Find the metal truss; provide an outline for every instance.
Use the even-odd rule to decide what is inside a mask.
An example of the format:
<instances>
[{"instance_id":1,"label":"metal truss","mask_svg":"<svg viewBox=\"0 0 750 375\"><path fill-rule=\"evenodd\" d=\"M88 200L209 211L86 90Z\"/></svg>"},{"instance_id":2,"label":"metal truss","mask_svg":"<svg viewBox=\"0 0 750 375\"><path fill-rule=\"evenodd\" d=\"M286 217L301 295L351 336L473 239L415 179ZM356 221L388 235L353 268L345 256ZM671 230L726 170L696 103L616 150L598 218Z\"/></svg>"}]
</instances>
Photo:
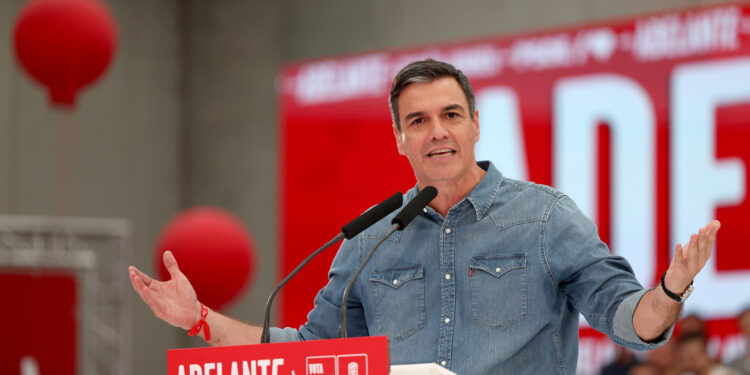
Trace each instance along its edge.
<instances>
[{"instance_id":1,"label":"metal truss","mask_svg":"<svg viewBox=\"0 0 750 375\"><path fill-rule=\"evenodd\" d=\"M126 267L132 263L132 230L128 221L123 219L113 219L0 215L0 267L35 272L50 270L70 270L76 274L79 298L78 305L78 372L83 375L96 375L100 374L125 375L130 374L131 368L132 333L131 292Z\"/></svg>"}]
</instances>

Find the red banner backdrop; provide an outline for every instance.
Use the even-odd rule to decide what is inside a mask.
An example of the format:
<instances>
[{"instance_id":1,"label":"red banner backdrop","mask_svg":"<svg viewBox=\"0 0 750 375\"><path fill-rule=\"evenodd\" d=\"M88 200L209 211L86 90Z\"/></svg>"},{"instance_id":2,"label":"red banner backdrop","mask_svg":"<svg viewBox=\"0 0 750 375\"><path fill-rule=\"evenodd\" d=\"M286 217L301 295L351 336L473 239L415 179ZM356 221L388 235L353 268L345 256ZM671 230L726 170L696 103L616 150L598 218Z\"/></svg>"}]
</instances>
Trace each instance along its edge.
<instances>
[{"instance_id":1,"label":"red banner backdrop","mask_svg":"<svg viewBox=\"0 0 750 375\"><path fill-rule=\"evenodd\" d=\"M750 232L750 201L746 200L750 136L750 5L727 5L615 21L512 37L493 38L393 51L384 51L290 64L280 73L281 184L281 274L287 274L301 259L338 232L341 225L397 190L405 191L416 182L406 159L397 154L386 100L391 78L409 61L431 57L452 62L470 78L476 94L481 130L477 158L492 160L506 176L552 185L569 194L600 227L600 233L614 253L627 257L643 285L655 285L671 259L672 248L715 217L723 222L713 257L696 281L696 290L685 308L708 319L713 352L728 357L741 350L733 318L750 301L750 258L743 254ZM326 283L326 272L335 251L330 251L312 264L286 290L282 300L281 323L293 326L303 324L317 290ZM612 354L612 346L595 333L582 328L580 372L586 372Z\"/></svg>"},{"instance_id":2,"label":"red banner backdrop","mask_svg":"<svg viewBox=\"0 0 750 375\"><path fill-rule=\"evenodd\" d=\"M77 363L77 332L78 310L77 285L75 276L64 271L36 270L6 270L0 270L0 295L4 301L0 310L0 322L3 322L2 335L3 341L0 345L0 374L17 375L40 374L51 373L72 375L76 373Z\"/></svg>"}]
</instances>

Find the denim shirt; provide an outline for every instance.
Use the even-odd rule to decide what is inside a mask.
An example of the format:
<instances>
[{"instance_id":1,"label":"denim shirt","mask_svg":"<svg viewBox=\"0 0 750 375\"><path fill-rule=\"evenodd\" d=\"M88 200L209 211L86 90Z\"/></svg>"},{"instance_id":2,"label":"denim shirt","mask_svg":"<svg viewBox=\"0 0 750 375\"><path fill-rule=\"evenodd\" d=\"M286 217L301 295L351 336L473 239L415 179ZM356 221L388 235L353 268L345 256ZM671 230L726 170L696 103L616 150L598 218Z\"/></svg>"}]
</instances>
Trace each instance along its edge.
<instances>
[{"instance_id":1,"label":"denim shirt","mask_svg":"<svg viewBox=\"0 0 750 375\"><path fill-rule=\"evenodd\" d=\"M666 341L671 334L672 327L656 342L643 342L635 333L632 321L635 308L646 290L639 284L626 260L612 254L598 236L596 227L567 196L549 187L506 178L489 162L479 162L488 173L470 194L449 210L445 218L429 207L401 232L395 232L378 248L352 288L348 309L348 331L351 336L388 335L391 364L436 362L459 374L575 374L577 361L579 313L596 329L606 334L616 343L638 350L654 348ZM328 283L318 294L307 322L297 330L273 328L271 332L272 341L291 341L337 337L342 293L347 282L366 254L388 231L394 213L342 245L330 267ZM407 192L404 201L412 200L418 191L416 187Z\"/></svg>"}]
</instances>

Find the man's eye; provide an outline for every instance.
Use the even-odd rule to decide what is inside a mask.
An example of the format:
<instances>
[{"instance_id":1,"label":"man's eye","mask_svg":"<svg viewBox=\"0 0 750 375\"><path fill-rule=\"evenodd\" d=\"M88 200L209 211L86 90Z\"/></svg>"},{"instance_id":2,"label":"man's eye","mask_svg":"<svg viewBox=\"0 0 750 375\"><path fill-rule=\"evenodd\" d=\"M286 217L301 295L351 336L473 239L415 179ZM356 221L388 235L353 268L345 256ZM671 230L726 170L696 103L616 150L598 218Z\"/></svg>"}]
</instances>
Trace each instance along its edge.
<instances>
[{"instance_id":1,"label":"man's eye","mask_svg":"<svg viewBox=\"0 0 750 375\"><path fill-rule=\"evenodd\" d=\"M458 116L458 114L454 112L449 112L448 114L447 112L447 117L453 119L453 118L457 118Z\"/></svg>"},{"instance_id":2,"label":"man's eye","mask_svg":"<svg viewBox=\"0 0 750 375\"><path fill-rule=\"evenodd\" d=\"M419 118L415 119L412 123L412 125L417 125L423 123L423 119L422 118Z\"/></svg>"}]
</instances>

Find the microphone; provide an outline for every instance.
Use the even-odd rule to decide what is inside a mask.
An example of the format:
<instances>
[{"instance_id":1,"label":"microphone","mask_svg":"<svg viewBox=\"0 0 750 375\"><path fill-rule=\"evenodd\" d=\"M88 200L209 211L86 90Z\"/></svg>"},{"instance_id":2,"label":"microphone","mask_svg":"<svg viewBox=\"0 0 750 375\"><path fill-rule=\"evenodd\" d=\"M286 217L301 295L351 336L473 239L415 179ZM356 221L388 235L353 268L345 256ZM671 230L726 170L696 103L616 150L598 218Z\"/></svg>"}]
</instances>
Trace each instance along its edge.
<instances>
[{"instance_id":1,"label":"microphone","mask_svg":"<svg viewBox=\"0 0 750 375\"><path fill-rule=\"evenodd\" d=\"M418 193L414 199L410 202L392 219L391 224L398 226L398 230L403 230L416 216L424 208L437 196L438 192L436 188L432 186L427 186Z\"/></svg>"},{"instance_id":2,"label":"microphone","mask_svg":"<svg viewBox=\"0 0 750 375\"><path fill-rule=\"evenodd\" d=\"M364 230L394 211L402 205L403 201L403 196L401 192L397 192L376 206L367 211L341 228L341 231L347 240L352 238Z\"/></svg>"},{"instance_id":3,"label":"microphone","mask_svg":"<svg viewBox=\"0 0 750 375\"><path fill-rule=\"evenodd\" d=\"M269 296L267 301L263 327L261 338L261 343L270 343L270 314L272 303L278 291L310 261L317 255L343 238L350 239L394 211L402 205L403 199L401 192L397 192L391 196L342 227L341 232L306 258L289 274L281 281Z\"/></svg>"},{"instance_id":4,"label":"microphone","mask_svg":"<svg viewBox=\"0 0 750 375\"><path fill-rule=\"evenodd\" d=\"M437 196L438 192L436 188L432 186L427 186L395 216L391 223L393 228L381 239L376 244L368 253L349 281L343 293L342 299L341 316L341 321L339 327L338 338L348 338L346 309L347 309L348 298L351 288L370 259L376 250L391 234L397 230L403 230L429 202Z\"/></svg>"}]
</instances>

